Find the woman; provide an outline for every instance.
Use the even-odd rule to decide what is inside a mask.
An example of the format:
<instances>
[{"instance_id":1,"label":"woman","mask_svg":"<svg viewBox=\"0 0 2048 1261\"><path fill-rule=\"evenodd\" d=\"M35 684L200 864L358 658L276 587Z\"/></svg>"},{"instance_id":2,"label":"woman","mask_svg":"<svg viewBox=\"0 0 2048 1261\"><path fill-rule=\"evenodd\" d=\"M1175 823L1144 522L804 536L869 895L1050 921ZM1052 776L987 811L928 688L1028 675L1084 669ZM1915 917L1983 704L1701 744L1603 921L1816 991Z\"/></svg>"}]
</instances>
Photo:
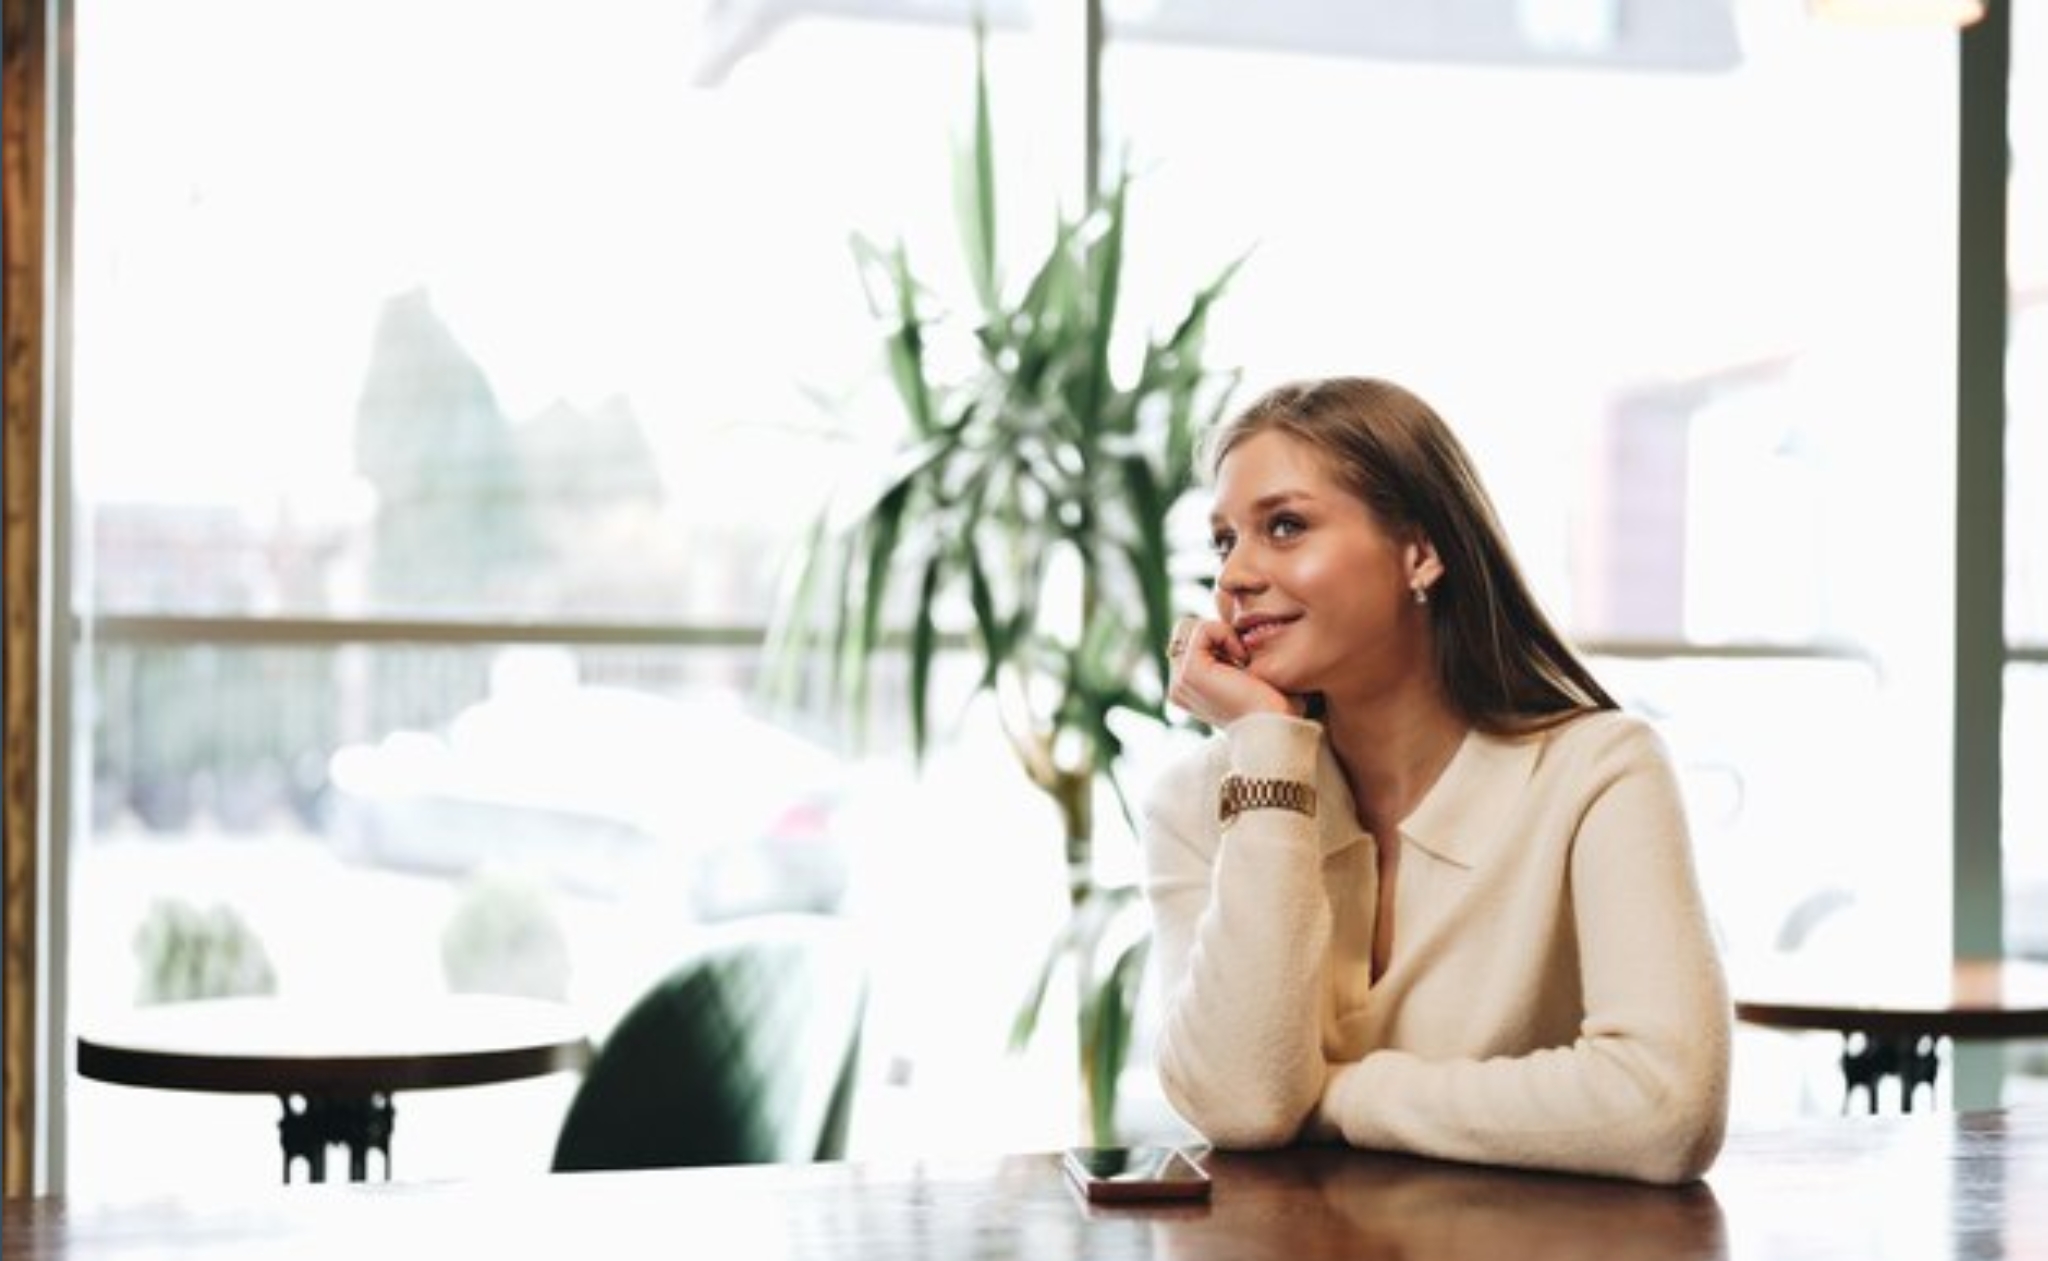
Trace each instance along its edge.
<instances>
[{"instance_id":1,"label":"woman","mask_svg":"<svg viewBox=\"0 0 2048 1261\"><path fill-rule=\"evenodd\" d=\"M1145 817L1146 883L1163 1004L1158 1067L1169 1102L1207 1139L1221 1147L1269 1147L1307 1138L1470 1161L1678 1183L1698 1178L1717 1156L1726 1122L1731 1015L1672 768L1653 730L1620 710L1547 622L1517 570L1485 491L1457 439L1424 401L1384 380L1337 378L1275 388L1217 431L1208 446L1218 571L1214 619L1184 619L1173 644L1172 700L1217 733L1153 786Z\"/></svg>"}]
</instances>

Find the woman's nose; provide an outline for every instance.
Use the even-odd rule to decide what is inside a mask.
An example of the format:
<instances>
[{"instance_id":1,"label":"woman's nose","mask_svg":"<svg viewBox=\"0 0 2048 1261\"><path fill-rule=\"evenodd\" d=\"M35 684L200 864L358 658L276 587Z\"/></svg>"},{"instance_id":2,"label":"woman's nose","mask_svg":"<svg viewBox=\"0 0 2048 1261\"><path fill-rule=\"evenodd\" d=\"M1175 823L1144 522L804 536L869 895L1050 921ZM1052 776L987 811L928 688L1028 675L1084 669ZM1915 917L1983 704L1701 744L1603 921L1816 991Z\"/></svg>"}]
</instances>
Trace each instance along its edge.
<instances>
[{"instance_id":1,"label":"woman's nose","mask_svg":"<svg viewBox=\"0 0 2048 1261\"><path fill-rule=\"evenodd\" d=\"M1229 551L1218 574L1217 585L1219 592L1232 596L1237 596L1257 590L1262 586L1263 581L1244 548L1240 547Z\"/></svg>"}]
</instances>

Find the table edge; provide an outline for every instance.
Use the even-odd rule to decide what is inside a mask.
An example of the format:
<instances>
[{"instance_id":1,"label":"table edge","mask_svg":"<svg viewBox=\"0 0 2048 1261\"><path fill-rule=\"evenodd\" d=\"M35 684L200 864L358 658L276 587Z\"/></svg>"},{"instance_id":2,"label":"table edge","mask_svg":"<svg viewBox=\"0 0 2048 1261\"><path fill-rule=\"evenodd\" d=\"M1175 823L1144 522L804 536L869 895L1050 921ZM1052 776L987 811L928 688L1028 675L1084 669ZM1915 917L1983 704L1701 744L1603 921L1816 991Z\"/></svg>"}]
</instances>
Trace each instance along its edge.
<instances>
[{"instance_id":1,"label":"table edge","mask_svg":"<svg viewBox=\"0 0 2048 1261\"><path fill-rule=\"evenodd\" d=\"M192 1052L140 1048L101 1042L84 1033L76 1037L77 1069L86 1078L107 1083L162 1089L227 1093L323 1095L378 1093L499 1083L586 1068L593 1053L589 1038L580 1036L539 1044L439 1053L405 1053L316 1056Z\"/></svg>"}]
</instances>

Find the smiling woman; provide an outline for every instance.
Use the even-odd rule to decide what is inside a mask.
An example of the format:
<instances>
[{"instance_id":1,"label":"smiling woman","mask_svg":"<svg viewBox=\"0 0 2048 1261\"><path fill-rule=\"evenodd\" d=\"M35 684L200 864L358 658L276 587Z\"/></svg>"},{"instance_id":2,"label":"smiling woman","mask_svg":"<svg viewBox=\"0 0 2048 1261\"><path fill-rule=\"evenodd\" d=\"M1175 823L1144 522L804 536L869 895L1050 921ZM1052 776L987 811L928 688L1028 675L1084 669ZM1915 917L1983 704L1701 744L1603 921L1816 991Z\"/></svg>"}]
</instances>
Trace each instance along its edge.
<instances>
[{"instance_id":1,"label":"smiling woman","mask_svg":"<svg viewBox=\"0 0 2048 1261\"><path fill-rule=\"evenodd\" d=\"M1990 907L1952 916L1952 813L1956 556L1953 530L1956 183L1923 172L1957 170L1959 135L1992 141L1996 119L1957 117L1963 75L1998 86L1955 30L1861 30L1815 20L1800 5L1740 0L1719 8L1734 20L1734 57L1713 72L1601 73L1561 61L1480 67L1435 59L1360 63L1340 55L1110 41L1105 69L1119 130L1150 159L1143 209L1177 219L1176 254L1259 240L1211 344L1264 381L1367 368L1420 388L1449 417L1482 469L1529 586L1615 699L1665 737L1680 780L1718 942L1732 954L1817 951L1891 960L1949 951L1951 923L1989 925ZM2018 816L2042 817L2033 776L2008 772L2003 829L2015 876L2047 869ZM2041 497L2009 496L2007 612L2040 606L2022 574ZM1833 1108L1832 1069L1824 1064L1812 1092L1761 1071L1736 1074L1752 1106ZM2012 121L2019 153L2048 111L2023 108L2024 60L2048 28L2016 14ZM2015 302L2040 289L2042 215L2013 216ZM2015 351L2010 469L2019 469L2036 419L2025 351ZM2009 750L2034 721L2031 655L2005 671ZM1968 659L1983 661L2000 626L2038 655L2039 628L1994 618ZM2006 204L2007 162L1967 197L1986 212ZM1976 464L1962 501L1983 506L2003 475ZM2048 164L2011 164L2011 193L2023 200ZM1981 250L1997 229L1980 216L1964 237Z\"/></svg>"},{"instance_id":2,"label":"smiling woman","mask_svg":"<svg viewBox=\"0 0 2048 1261\"><path fill-rule=\"evenodd\" d=\"M1623 713L1550 627L1516 569L1478 476L1449 428L1416 396L1386 381L1339 378L1279 387L1256 400L1214 436L1218 620L1202 624L1174 665L1173 697L1218 733L1155 784L1146 819L1147 882L1165 1010L1158 1061L1166 1096L1188 1122L1221 1147L1265 1147L1318 1138L1460 1160L1680 1182L1700 1177L1718 1153L1729 1107L1730 1011L1672 765L1651 727Z\"/></svg>"}]
</instances>

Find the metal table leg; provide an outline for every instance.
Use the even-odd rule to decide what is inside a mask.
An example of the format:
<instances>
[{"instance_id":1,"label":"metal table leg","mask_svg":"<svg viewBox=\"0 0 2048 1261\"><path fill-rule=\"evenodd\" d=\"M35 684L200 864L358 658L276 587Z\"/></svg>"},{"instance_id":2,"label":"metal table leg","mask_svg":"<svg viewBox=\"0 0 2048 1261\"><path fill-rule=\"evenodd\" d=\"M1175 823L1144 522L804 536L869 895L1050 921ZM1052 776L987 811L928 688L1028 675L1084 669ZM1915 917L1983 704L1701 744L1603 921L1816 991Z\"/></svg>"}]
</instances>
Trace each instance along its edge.
<instances>
[{"instance_id":1,"label":"metal table leg","mask_svg":"<svg viewBox=\"0 0 2048 1261\"><path fill-rule=\"evenodd\" d=\"M279 1095L284 1110L279 1125L284 1181L290 1184L294 1160L305 1159L310 1182L326 1180L326 1151L331 1146L345 1146L349 1151L351 1181L367 1181L369 1151L381 1153L385 1180L391 1177L390 1141L395 1121L395 1109L388 1093L374 1093L364 1096L321 1096Z\"/></svg>"},{"instance_id":2,"label":"metal table leg","mask_svg":"<svg viewBox=\"0 0 2048 1261\"><path fill-rule=\"evenodd\" d=\"M1902 1111L1911 1113L1916 1089L1925 1085L1932 1103L1939 1066L1939 1037L1923 1034L1880 1037L1865 1033L1845 1033L1841 1064L1845 1085L1843 1112L1848 1112L1859 1088L1866 1092L1871 1113L1879 1111L1878 1087L1886 1077L1896 1077L1900 1082Z\"/></svg>"}]
</instances>

